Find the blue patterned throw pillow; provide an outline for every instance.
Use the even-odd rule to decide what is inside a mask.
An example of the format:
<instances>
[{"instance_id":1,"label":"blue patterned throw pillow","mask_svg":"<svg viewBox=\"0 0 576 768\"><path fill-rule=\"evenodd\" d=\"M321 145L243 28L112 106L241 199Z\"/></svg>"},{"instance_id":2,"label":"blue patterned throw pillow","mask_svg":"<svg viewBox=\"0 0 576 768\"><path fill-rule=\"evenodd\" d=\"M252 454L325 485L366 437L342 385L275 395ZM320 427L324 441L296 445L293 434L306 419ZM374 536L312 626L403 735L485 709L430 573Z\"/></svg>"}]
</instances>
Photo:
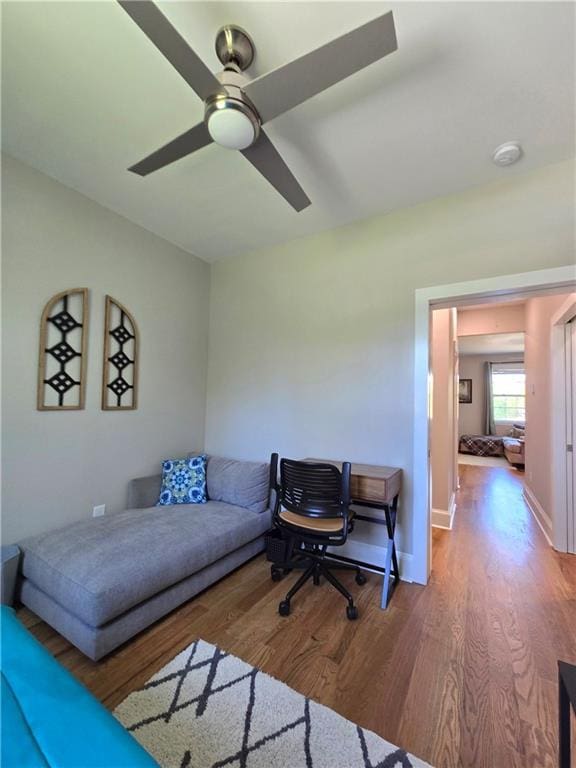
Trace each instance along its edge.
<instances>
[{"instance_id":1,"label":"blue patterned throw pillow","mask_svg":"<svg viewBox=\"0 0 576 768\"><path fill-rule=\"evenodd\" d=\"M162 484L159 499L156 505L196 504L205 503L207 499L206 494L206 455L200 455L190 458L165 460L162 465Z\"/></svg>"}]
</instances>

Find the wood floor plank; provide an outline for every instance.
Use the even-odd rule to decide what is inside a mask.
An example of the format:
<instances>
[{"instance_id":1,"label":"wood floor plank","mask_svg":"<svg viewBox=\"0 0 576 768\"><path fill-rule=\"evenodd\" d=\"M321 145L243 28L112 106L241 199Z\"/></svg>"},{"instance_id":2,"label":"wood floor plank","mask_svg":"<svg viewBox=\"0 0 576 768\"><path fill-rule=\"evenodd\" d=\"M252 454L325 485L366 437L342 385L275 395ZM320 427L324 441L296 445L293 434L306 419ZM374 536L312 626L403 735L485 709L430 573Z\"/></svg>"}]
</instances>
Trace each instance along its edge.
<instances>
[{"instance_id":1,"label":"wood floor plank","mask_svg":"<svg viewBox=\"0 0 576 768\"><path fill-rule=\"evenodd\" d=\"M290 574L280 583L271 582L268 562L260 556L169 615L99 663L91 662L26 608L18 612L23 621L49 650L112 709L197 637L214 643L392 742L413 752L439 768L551 768L557 764L556 659L576 662L576 558L552 551L522 499L523 475L515 469L460 465L460 488L453 531L433 530L433 569L428 587L400 583L386 612L379 610L381 578L369 573L367 585L358 588L351 573L340 577L357 598L361 618L351 623L345 617L345 602L328 584L308 585L294 599L290 617L279 617L276 607L298 574Z\"/></svg>"}]
</instances>

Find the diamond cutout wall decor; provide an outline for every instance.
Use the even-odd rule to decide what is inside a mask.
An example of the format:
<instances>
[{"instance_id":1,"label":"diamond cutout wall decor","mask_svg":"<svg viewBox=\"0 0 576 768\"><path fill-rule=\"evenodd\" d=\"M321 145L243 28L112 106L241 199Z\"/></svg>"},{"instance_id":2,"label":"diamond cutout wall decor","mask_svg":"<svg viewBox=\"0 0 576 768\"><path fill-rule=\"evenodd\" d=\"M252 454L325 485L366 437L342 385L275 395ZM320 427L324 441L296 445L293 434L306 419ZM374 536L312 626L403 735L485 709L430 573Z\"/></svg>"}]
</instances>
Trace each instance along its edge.
<instances>
[{"instance_id":1,"label":"diamond cutout wall decor","mask_svg":"<svg viewBox=\"0 0 576 768\"><path fill-rule=\"evenodd\" d=\"M138 380L139 335L135 320L129 311L121 304L110 296L106 296L105 311L104 336L103 374L102 387L102 410L132 410L137 408Z\"/></svg>"},{"instance_id":2,"label":"diamond cutout wall decor","mask_svg":"<svg viewBox=\"0 0 576 768\"><path fill-rule=\"evenodd\" d=\"M64 291L53 296L45 306L41 317L38 377L37 410L82 410L85 404L85 384L86 376L88 324L88 288L78 288Z\"/></svg>"}]
</instances>

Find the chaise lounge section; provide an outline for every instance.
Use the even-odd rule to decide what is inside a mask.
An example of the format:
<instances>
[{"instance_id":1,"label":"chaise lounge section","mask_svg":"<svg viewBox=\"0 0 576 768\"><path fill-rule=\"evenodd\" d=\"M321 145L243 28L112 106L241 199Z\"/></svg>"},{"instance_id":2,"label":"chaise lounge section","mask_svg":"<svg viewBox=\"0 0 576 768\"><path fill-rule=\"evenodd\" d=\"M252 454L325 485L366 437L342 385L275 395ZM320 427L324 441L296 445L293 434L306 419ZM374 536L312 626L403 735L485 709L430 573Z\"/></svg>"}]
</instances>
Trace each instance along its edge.
<instances>
[{"instance_id":1,"label":"chaise lounge section","mask_svg":"<svg viewBox=\"0 0 576 768\"><path fill-rule=\"evenodd\" d=\"M269 464L209 457L206 470L208 499L204 504L155 506L160 492L161 476L142 478L130 482L127 511L76 523L21 542L22 560L21 601L93 660L98 660L139 632L259 553L264 549L264 535L271 525Z\"/></svg>"}]
</instances>

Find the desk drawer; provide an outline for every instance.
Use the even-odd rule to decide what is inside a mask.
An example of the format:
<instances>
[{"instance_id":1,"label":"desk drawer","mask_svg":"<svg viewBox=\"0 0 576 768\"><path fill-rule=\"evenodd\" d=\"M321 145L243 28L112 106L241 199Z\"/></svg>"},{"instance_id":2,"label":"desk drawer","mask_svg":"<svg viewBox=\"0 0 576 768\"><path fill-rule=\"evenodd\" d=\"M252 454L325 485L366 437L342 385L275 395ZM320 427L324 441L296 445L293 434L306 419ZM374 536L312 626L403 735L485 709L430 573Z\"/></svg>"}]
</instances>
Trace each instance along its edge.
<instances>
[{"instance_id":1,"label":"desk drawer","mask_svg":"<svg viewBox=\"0 0 576 768\"><path fill-rule=\"evenodd\" d=\"M361 501L367 501L375 503L391 503L394 497L400 492L401 480L401 471L387 478L376 478L353 474L351 478L351 498Z\"/></svg>"},{"instance_id":2,"label":"desk drawer","mask_svg":"<svg viewBox=\"0 0 576 768\"><path fill-rule=\"evenodd\" d=\"M351 496L353 500L369 502L377 504L392 503L394 497L400 493L402 481L402 472L401 468L352 463L351 472ZM341 471L343 462L331 460L312 458L307 458L303 460L309 462L333 464Z\"/></svg>"},{"instance_id":3,"label":"desk drawer","mask_svg":"<svg viewBox=\"0 0 576 768\"><path fill-rule=\"evenodd\" d=\"M383 479L377 479L353 475L351 478L351 497L358 500L371 501L376 503L383 502L387 499L386 490L386 481Z\"/></svg>"}]
</instances>

